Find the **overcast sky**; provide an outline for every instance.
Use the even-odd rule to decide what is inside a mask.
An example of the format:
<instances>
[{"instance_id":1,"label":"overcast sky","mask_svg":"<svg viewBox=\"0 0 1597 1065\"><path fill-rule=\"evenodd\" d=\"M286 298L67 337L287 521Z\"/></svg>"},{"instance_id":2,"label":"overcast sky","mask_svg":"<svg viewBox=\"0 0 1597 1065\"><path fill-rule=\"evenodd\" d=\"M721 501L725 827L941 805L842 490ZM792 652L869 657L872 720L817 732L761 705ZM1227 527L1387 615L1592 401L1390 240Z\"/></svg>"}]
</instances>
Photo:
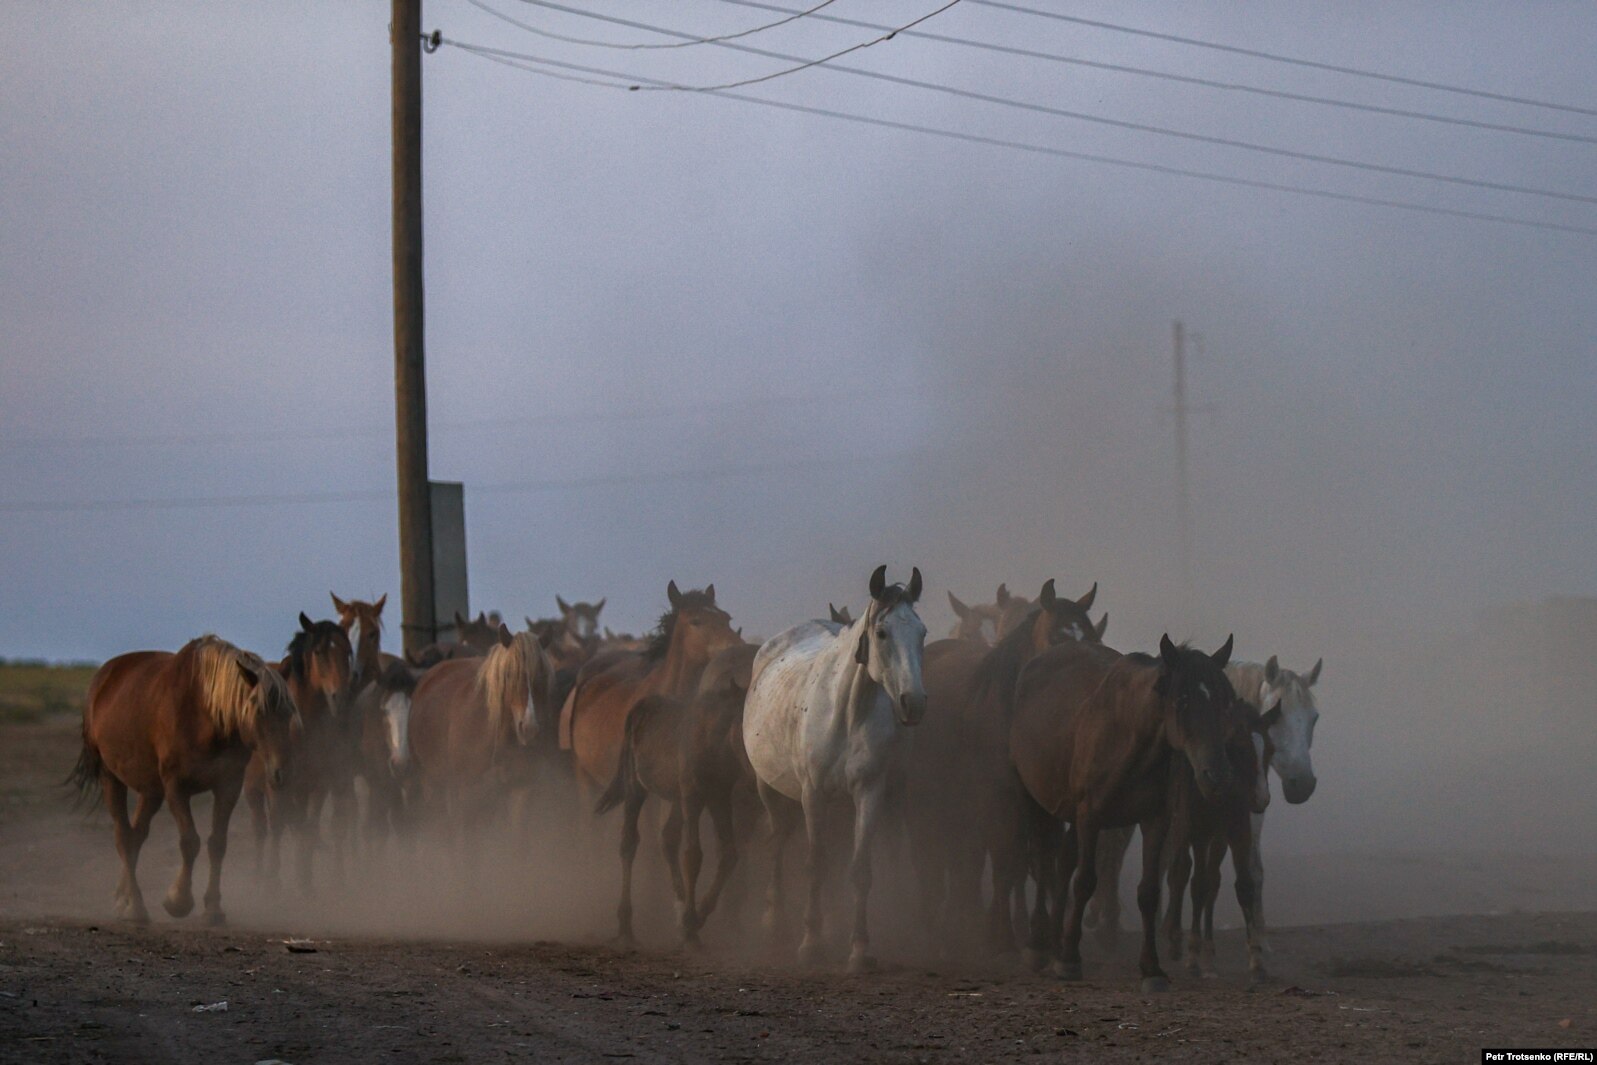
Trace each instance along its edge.
<instances>
[{"instance_id":1,"label":"overcast sky","mask_svg":"<svg viewBox=\"0 0 1597 1065\"><path fill-rule=\"evenodd\" d=\"M1594 592L1597 237L1319 199L852 124L691 93L626 92L536 77L449 46L424 59L428 364L433 476L466 482L473 607L548 614L555 598L608 598L615 627L642 630L663 607L665 581L716 587L748 631L767 635L834 602L860 604L873 565L925 572L933 634L947 626L946 589L978 601L1000 580L1029 593L1048 575L1076 595L1097 579L1122 646L1149 646L1165 627L1298 661L1401 631L1447 630L1502 601ZM329 614L328 596L398 593L392 440L387 4L16 3L0 7L0 454L0 654L96 658L214 631L270 653L288 639L298 610ZM1092 115L1337 158L1594 197L1597 145L1372 114L969 49L903 36L846 58L846 64ZM1597 106L1597 11L1588 4L1114 4L1082 1L1050 9L1231 45L1586 108ZM743 90L749 95L1170 167L1578 227L1597 227L1593 204L1291 159L985 103L817 68ZM964 3L920 27L928 32L1347 101L1597 138L1597 117L1358 78ZM423 21L451 38L697 85L763 74L791 64L702 46L655 52L605 50L539 39L460 0L427 0ZM1179 618L1170 327L1177 318L1202 337L1190 355L1199 617ZM705 35L747 29L777 16L708 0L666 5L576 0L581 6ZM866 39L869 31L807 19L746 41L811 58ZM489 4L556 33L630 43L668 39L507 0ZM824 13L896 24L925 14L935 3L839 0ZM361 498L244 506L214 500L324 493ZM662 481L549 488L547 484L653 474Z\"/></svg>"}]
</instances>

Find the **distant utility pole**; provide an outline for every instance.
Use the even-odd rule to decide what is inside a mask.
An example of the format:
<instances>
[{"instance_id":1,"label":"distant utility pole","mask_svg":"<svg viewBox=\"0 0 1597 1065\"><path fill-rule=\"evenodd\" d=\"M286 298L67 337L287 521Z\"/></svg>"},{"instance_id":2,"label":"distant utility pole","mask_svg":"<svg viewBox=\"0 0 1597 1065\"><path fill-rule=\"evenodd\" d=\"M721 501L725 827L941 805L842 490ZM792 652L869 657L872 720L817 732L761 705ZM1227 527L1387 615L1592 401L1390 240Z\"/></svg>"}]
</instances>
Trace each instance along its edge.
<instances>
[{"instance_id":1,"label":"distant utility pole","mask_svg":"<svg viewBox=\"0 0 1597 1065\"><path fill-rule=\"evenodd\" d=\"M428 466L424 332L422 169L421 0L391 0L391 79L393 256L396 428L403 645L406 651L418 650L436 639L432 521Z\"/></svg>"}]
</instances>

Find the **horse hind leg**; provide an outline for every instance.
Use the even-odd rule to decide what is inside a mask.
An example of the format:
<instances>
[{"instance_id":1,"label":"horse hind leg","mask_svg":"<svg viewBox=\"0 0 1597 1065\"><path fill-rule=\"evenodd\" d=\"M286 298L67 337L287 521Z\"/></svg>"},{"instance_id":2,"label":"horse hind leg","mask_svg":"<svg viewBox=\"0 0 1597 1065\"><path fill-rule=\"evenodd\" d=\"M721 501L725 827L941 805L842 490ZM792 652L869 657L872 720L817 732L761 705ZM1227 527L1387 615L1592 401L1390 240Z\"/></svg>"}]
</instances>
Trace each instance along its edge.
<instances>
[{"instance_id":1,"label":"horse hind leg","mask_svg":"<svg viewBox=\"0 0 1597 1065\"><path fill-rule=\"evenodd\" d=\"M269 819L267 807L268 798L264 789L246 786L244 790L244 797L250 813L255 873L260 878L267 879L266 856L266 849L269 836Z\"/></svg>"},{"instance_id":2,"label":"horse hind leg","mask_svg":"<svg viewBox=\"0 0 1597 1065\"><path fill-rule=\"evenodd\" d=\"M709 811L717 838L717 865L713 880L703 899L699 916L700 925L713 912L740 858L735 832L732 805L732 796L728 795L713 799L709 804Z\"/></svg>"},{"instance_id":3,"label":"horse hind leg","mask_svg":"<svg viewBox=\"0 0 1597 1065\"><path fill-rule=\"evenodd\" d=\"M680 801L671 801L666 819L661 828L661 846L678 909L678 923L683 920L686 896L681 867L681 859L683 828L683 808Z\"/></svg>"},{"instance_id":4,"label":"horse hind leg","mask_svg":"<svg viewBox=\"0 0 1597 1065\"><path fill-rule=\"evenodd\" d=\"M201 841L192 813L189 794L173 781L166 784L166 799L178 828L181 863L177 876L162 903L163 907L170 916L181 919L193 910L192 879L193 865L200 851Z\"/></svg>"},{"instance_id":5,"label":"horse hind leg","mask_svg":"<svg viewBox=\"0 0 1597 1065\"><path fill-rule=\"evenodd\" d=\"M797 826L800 811L796 804L785 796L769 788L762 781L757 788L770 824L771 850L771 878L767 891L766 907L763 923L774 945L780 945L786 937L785 876L785 856L787 845Z\"/></svg>"},{"instance_id":6,"label":"horse hind leg","mask_svg":"<svg viewBox=\"0 0 1597 1065\"><path fill-rule=\"evenodd\" d=\"M633 866L641 836L638 825L640 815L647 793L640 788L629 788L624 804L620 854L622 870L621 894L617 909L618 932L617 941L624 946L634 945L632 890Z\"/></svg>"},{"instance_id":7,"label":"horse hind leg","mask_svg":"<svg viewBox=\"0 0 1597 1065\"><path fill-rule=\"evenodd\" d=\"M159 793L141 793L133 820L129 821L127 804L128 788L119 780L107 774L102 779L108 809L113 819L116 846L121 860L122 868L115 894L118 915L136 923L147 923L149 919L137 881L136 871L140 852L148 833L150 824L162 801Z\"/></svg>"}]
</instances>

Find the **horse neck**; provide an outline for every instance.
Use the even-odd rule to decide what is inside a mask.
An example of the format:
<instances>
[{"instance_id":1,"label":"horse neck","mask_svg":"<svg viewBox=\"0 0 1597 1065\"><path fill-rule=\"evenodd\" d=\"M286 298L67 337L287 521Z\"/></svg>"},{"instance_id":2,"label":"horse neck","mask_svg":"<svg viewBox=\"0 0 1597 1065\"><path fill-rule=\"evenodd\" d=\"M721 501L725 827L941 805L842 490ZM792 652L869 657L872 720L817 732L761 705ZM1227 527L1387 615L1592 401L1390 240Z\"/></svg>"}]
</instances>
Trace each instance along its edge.
<instances>
[{"instance_id":1,"label":"horse neck","mask_svg":"<svg viewBox=\"0 0 1597 1065\"><path fill-rule=\"evenodd\" d=\"M654 680L650 686L652 691L672 695L681 695L690 692L697 684L708 663L708 656L689 654L685 647L685 640L677 635L671 641L663 658L651 673Z\"/></svg>"},{"instance_id":2,"label":"horse neck","mask_svg":"<svg viewBox=\"0 0 1597 1065\"><path fill-rule=\"evenodd\" d=\"M311 684L307 673L293 672L288 678L286 683L303 720L308 724L331 716L331 701L322 691Z\"/></svg>"},{"instance_id":3,"label":"horse neck","mask_svg":"<svg viewBox=\"0 0 1597 1065\"><path fill-rule=\"evenodd\" d=\"M865 614L852 625L840 631L824 654L836 656L838 664L832 667L840 677L839 694L843 711L841 718L851 731L860 727L876 703L881 686L870 677L867 666L858 662L856 658L859 641L870 625L874 623L873 608L868 608Z\"/></svg>"}]
</instances>

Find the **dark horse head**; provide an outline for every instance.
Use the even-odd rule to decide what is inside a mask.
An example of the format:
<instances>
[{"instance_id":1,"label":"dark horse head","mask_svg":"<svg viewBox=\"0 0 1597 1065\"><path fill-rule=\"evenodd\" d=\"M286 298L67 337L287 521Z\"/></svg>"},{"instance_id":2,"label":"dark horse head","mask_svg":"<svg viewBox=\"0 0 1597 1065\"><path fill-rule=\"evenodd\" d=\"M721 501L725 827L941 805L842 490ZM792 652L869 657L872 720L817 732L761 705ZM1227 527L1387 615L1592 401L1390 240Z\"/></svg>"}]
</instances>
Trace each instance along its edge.
<instances>
[{"instance_id":1,"label":"dark horse head","mask_svg":"<svg viewBox=\"0 0 1597 1065\"><path fill-rule=\"evenodd\" d=\"M1165 742L1188 759L1201 794L1212 802L1234 790L1239 784L1227 749L1239 731L1248 728L1248 718L1224 670L1232 652L1233 640L1230 636L1219 650L1210 654L1174 644L1167 634L1160 639L1160 673L1154 689L1162 701Z\"/></svg>"},{"instance_id":2,"label":"dark horse head","mask_svg":"<svg viewBox=\"0 0 1597 1065\"><path fill-rule=\"evenodd\" d=\"M300 628L288 645L286 666L287 680L304 690L322 695L334 714L341 713L353 693L351 685L353 675L352 650L348 636L340 624L332 621L313 621L302 612L299 616Z\"/></svg>"}]
</instances>

